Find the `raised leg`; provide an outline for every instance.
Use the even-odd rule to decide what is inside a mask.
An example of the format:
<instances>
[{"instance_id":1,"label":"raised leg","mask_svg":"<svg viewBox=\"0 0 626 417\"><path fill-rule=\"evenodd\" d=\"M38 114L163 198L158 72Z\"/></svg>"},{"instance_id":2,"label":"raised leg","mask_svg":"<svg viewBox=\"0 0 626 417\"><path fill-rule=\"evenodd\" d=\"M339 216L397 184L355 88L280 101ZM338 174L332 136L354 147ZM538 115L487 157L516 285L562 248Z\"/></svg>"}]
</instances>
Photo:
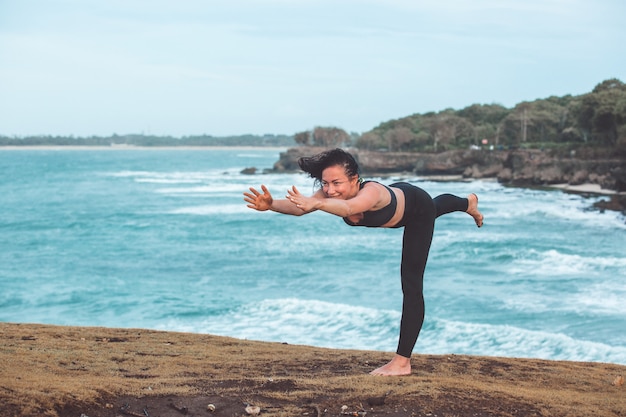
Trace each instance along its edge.
<instances>
[{"instance_id":1,"label":"raised leg","mask_svg":"<svg viewBox=\"0 0 626 417\"><path fill-rule=\"evenodd\" d=\"M466 198L462 198L452 194L443 194L438 196L433 199L437 212L436 217L437 217L454 212L465 212L473 218L477 226L481 227L483 224L484 217L478 209L478 197L473 193Z\"/></svg>"}]
</instances>

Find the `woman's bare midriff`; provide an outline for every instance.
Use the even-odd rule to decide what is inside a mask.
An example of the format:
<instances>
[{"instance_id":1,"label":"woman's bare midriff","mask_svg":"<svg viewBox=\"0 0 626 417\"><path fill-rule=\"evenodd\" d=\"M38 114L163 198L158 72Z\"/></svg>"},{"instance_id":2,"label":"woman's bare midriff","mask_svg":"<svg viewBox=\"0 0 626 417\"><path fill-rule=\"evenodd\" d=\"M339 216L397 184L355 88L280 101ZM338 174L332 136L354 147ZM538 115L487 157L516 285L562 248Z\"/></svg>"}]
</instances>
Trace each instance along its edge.
<instances>
[{"instance_id":1,"label":"woman's bare midriff","mask_svg":"<svg viewBox=\"0 0 626 417\"><path fill-rule=\"evenodd\" d=\"M388 187L396 194L397 203L396 210L394 216L390 219L391 220L380 227L392 227L400 222L404 215L405 202L405 198L404 193L400 189L393 187Z\"/></svg>"}]
</instances>

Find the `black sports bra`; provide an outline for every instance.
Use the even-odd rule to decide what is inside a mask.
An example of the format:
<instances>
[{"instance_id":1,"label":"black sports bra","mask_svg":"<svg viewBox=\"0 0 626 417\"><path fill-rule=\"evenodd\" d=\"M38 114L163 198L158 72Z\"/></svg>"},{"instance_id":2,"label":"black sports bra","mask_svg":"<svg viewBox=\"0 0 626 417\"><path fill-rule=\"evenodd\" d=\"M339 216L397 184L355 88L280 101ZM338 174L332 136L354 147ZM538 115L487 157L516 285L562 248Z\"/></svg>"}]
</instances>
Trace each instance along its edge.
<instances>
[{"instance_id":1,"label":"black sports bra","mask_svg":"<svg viewBox=\"0 0 626 417\"><path fill-rule=\"evenodd\" d=\"M351 221L345 216L343 219L345 223L351 226L380 227L390 221L396 212L397 200L395 193L388 186L381 184L388 190L391 196L391 200L388 205L378 210L362 212L363 218L356 223ZM365 181L360 184L360 188L362 189L366 183L374 181Z\"/></svg>"}]
</instances>

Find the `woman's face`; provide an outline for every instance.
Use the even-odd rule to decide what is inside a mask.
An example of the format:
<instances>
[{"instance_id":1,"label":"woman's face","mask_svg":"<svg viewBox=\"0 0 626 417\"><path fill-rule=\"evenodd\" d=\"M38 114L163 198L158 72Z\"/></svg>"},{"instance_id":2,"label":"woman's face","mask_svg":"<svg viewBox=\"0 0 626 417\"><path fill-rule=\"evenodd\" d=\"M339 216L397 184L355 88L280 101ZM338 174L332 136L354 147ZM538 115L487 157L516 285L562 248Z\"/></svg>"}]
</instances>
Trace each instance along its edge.
<instances>
[{"instance_id":1,"label":"woman's face","mask_svg":"<svg viewBox=\"0 0 626 417\"><path fill-rule=\"evenodd\" d=\"M331 166L323 170L321 183L323 192L327 197L331 198L348 199L354 197L358 192L358 176L348 177L343 166L335 165L336 166Z\"/></svg>"}]
</instances>

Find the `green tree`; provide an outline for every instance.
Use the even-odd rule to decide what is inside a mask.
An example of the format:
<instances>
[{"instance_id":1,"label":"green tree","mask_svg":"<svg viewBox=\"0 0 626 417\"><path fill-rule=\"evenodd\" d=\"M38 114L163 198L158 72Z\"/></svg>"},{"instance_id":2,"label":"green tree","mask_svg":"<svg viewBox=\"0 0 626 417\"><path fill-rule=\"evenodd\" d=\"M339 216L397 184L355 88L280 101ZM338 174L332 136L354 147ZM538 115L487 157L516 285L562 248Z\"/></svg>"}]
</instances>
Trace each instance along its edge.
<instances>
[{"instance_id":1,"label":"green tree","mask_svg":"<svg viewBox=\"0 0 626 417\"><path fill-rule=\"evenodd\" d=\"M405 127L396 127L396 128L389 130L384 134L384 138L387 143L387 149L391 151L407 151L411 150L415 147L416 141L416 136L409 128Z\"/></svg>"},{"instance_id":2,"label":"green tree","mask_svg":"<svg viewBox=\"0 0 626 417\"><path fill-rule=\"evenodd\" d=\"M311 132L309 131L305 131L297 133L294 136L294 140L297 144L306 146L310 145L311 141Z\"/></svg>"},{"instance_id":3,"label":"green tree","mask_svg":"<svg viewBox=\"0 0 626 417\"><path fill-rule=\"evenodd\" d=\"M489 125L496 126L511 112L503 106L498 104L491 104L487 105L481 104L473 104L457 112L458 116L465 118L475 126L480 125Z\"/></svg>"},{"instance_id":4,"label":"green tree","mask_svg":"<svg viewBox=\"0 0 626 417\"><path fill-rule=\"evenodd\" d=\"M315 146L328 147L337 147L341 146L348 145L350 141L350 136L345 130L335 127L318 127L320 126L314 128L312 135L312 141Z\"/></svg>"},{"instance_id":5,"label":"green tree","mask_svg":"<svg viewBox=\"0 0 626 417\"><path fill-rule=\"evenodd\" d=\"M365 150L375 150L380 149L385 147L385 145L382 137L378 134L373 131L371 131L363 134L356 140L355 144L357 148Z\"/></svg>"},{"instance_id":6,"label":"green tree","mask_svg":"<svg viewBox=\"0 0 626 417\"><path fill-rule=\"evenodd\" d=\"M594 143L606 146L612 146L616 144L626 128L624 126L626 123L626 85L617 79L609 79L600 83L593 89L591 93L584 95L577 109L577 121L578 125L585 135L588 135Z\"/></svg>"}]
</instances>

